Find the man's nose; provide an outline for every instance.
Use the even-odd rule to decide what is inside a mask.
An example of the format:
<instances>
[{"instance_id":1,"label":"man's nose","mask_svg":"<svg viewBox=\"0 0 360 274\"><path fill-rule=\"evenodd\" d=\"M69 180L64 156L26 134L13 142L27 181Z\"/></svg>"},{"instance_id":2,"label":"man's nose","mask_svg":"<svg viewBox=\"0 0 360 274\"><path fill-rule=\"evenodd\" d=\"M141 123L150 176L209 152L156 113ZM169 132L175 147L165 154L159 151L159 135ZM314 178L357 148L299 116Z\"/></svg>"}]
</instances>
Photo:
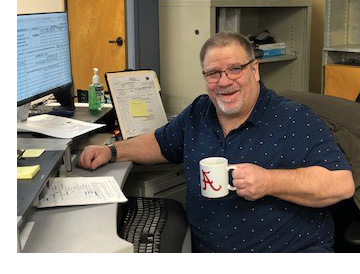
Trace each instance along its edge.
<instances>
[{"instance_id":1,"label":"man's nose","mask_svg":"<svg viewBox=\"0 0 360 274\"><path fill-rule=\"evenodd\" d=\"M218 86L228 86L232 84L233 84L234 80L229 79L225 72L221 72L220 78L218 84Z\"/></svg>"}]
</instances>

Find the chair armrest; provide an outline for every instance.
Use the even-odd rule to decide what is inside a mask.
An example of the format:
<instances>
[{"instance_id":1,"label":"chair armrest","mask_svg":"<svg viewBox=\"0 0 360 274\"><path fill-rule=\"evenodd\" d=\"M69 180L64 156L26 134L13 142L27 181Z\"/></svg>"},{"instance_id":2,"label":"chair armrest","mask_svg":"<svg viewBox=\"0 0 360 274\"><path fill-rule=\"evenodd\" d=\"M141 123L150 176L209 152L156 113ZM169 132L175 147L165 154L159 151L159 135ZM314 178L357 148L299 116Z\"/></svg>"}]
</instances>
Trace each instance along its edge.
<instances>
[{"instance_id":1,"label":"chair armrest","mask_svg":"<svg viewBox=\"0 0 360 274\"><path fill-rule=\"evenodd\" d=\"M346 228L345 235L345 239L350 243L357 246L360 246L360 218L358 217L352 221L347 229Z\"/></svg>"}]
</instances>

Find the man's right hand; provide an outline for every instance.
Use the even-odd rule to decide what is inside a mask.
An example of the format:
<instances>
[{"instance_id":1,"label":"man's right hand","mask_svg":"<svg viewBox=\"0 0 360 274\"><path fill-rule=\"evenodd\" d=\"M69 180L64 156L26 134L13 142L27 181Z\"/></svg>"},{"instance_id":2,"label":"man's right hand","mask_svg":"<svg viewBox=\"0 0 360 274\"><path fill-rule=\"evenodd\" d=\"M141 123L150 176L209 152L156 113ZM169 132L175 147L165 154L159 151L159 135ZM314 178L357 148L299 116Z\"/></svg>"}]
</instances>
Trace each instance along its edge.
<instances>
[{"instance_id":1,"label":"man's right hand","mask_svg":"<svg viewBox=\"0 0 360 274\"><path fill-rule=\"evenodd\" d=\"M109 147L107 146L96 146L93 145L85 147L79 158L79 162L78 162L81 167L94 170L100 166L105 164L109 162L111 158L111 152Z\"/></svg>"}]
</instances>

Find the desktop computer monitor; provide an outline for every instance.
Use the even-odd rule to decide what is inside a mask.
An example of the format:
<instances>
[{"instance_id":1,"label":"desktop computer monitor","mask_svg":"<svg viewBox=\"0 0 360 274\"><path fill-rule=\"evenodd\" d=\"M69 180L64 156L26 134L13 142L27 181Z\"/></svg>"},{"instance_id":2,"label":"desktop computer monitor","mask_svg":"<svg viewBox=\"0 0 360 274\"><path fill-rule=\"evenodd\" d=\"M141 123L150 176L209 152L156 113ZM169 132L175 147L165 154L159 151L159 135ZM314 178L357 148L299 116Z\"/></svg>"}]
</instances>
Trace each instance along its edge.
<instances>
[{"instance_id":1,"label":"desktop computer monitor","mask_svg":"<svg viewBox=\"0 0 360 274\"><path fill-rule=\"evenodd\" d=\"M74 109L73 87L70 52L68 22L68 17L66 12L59 12L55 13L50 13L19 15L17 17L17 107L28 104L32 101L52 93L62 106L68 109Z\"/></svg>"}]
</instances>

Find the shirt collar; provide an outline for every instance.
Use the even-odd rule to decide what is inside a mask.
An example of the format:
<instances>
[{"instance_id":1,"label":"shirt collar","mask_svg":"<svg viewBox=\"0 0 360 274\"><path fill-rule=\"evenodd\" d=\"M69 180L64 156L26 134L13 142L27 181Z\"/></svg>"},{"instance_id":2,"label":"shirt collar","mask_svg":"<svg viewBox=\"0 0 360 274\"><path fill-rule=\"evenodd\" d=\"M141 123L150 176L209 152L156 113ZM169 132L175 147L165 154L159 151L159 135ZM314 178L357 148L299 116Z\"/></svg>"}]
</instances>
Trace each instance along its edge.
<instances>
[{"instance_id":1,"label":"shirt collar","mask_svg":"<svg viewBox=\"0 0 360 274\"><path fill-rule=\"evenodd\" d=\"M249 122L256 126L259 126L264 115L269 98L267 89L261 80L260 81L260 90L258 98L256 103L250 115L247 120Z\"/></svg>"}]
</instances>

